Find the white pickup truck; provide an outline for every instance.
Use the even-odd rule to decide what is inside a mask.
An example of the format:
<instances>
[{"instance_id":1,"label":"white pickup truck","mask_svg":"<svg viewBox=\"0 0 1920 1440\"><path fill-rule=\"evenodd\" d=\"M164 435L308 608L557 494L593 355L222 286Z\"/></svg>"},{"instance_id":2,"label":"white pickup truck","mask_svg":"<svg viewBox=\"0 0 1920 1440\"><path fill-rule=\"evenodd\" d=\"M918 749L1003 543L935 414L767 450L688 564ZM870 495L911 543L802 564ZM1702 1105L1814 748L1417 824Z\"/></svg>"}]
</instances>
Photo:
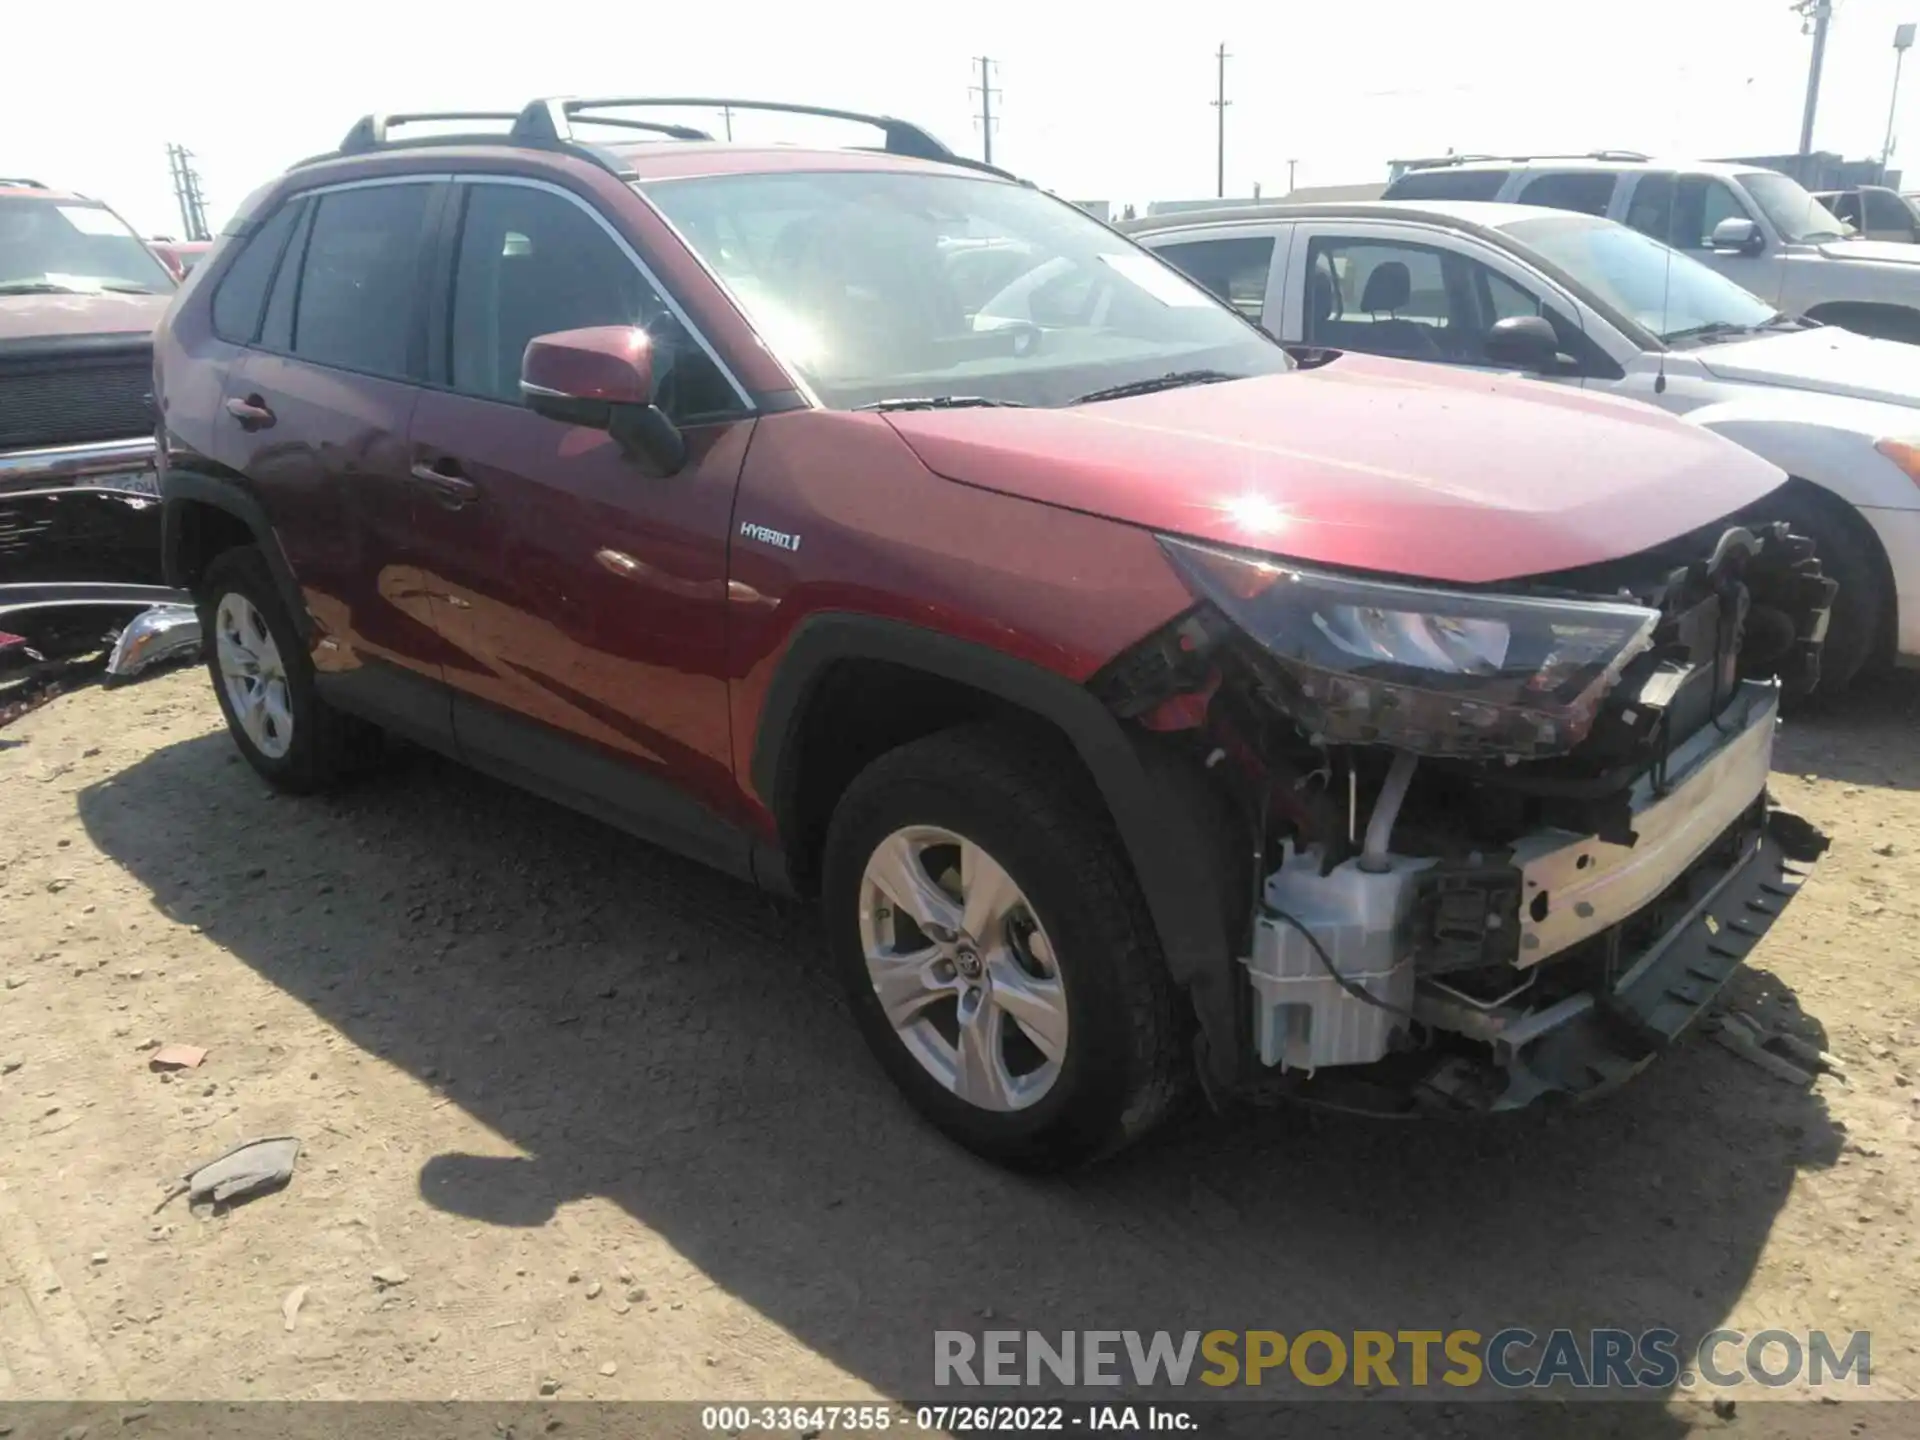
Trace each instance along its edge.
<instances>
[{"instance_id":1,"label":"white pickup truck","mask_svg":"<svg viewBox=\"0 0 1920 1440\"><path fill-rule=\"evenodd\" d=\"M1777 172L1736 163L1660 161L1626 152L1598 152L1589 157L1476 158L1408 170L1388 187L1384 199L1498 201L1571 210L1612 219L1692 255L1779 310L1885 339L1920 343L1920 246L1859 238L1797 181Z\"/></svg>"},{"instance_id":2,"label":"white pickup truck","mask_svg":"<svg viewBox=\"0 0 1920 1440\"><path fill-rule=\"evenodd\" d=\"M1732 439L1780 467L1791 479L1766 501L1770 514L1815 539L1825 572L1841 581L1822 661L1822 690L1834 693L1876 659L1920 666L1920 350L1793 318L1644 235L1601 218L1501 204L1373 202L1360 204L1282 205L1203 211L1125 222L1120 227L1288 344L1532 374L1552 382L1649 402Z\"/></svg>"}]
</instances>

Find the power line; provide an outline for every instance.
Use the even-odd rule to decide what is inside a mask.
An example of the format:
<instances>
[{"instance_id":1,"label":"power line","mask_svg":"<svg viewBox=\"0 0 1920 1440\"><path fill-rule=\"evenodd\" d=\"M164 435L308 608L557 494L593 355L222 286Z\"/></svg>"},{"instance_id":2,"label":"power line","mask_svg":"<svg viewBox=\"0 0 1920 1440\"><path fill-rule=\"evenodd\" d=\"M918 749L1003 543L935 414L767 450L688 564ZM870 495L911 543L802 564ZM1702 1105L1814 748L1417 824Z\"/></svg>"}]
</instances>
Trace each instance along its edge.
<instances>
[{"instance_id":1,"label":"power line","mask_svg":"<svg viewBox=\"0 0 1920 1440\"><path fill-rule=\"evenodd\" d=\"M997 122L992 109L993 97L1001 92L991 84L991 70L994 63L989 57L982 56L973 58L979 69L980 85L969 87L969 93L978 93L980 97L980 112L975 118L981 128L983 140L983 159L990 164L993 158L993 130Z\"/></svg>"},{"instance_id":2,"label":"power line","mask_svg":"<svg viewBox=\"0 0 1920 1440\"><path fill-rule=\"evenodd\" d=\"M1227 99L1225 93L1225 65L1230 56L1223 41L1216 52L1218 97L1210 103L1217 111L1217 198L1224 198L1225 110L1232 102Z\"/></svg>"},{"instance_id":3,"label":"power line","mask_svg":"<svg viewBox=\"0 0 1920 1440\"><path fill-rule=\"evenodd\" d=\"M204 241L211 238L207 223L205 203L198 175L192 164L192 153L182 145L168 143L166 147L173 186L180 212L185 239L192 241Z\"/></svg>"}]
</instances>

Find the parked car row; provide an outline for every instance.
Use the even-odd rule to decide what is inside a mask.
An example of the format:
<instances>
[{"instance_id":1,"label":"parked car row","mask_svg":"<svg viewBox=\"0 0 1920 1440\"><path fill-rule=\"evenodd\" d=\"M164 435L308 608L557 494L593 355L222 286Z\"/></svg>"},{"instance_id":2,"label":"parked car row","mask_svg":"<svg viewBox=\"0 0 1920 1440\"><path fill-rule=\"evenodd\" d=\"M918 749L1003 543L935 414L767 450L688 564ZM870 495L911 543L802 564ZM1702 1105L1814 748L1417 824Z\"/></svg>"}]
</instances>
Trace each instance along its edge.
<instances>
[{"instance_id":1,"label":"parked car row","mask_svg":"<svg viewBox=\"0 0 1920 1440\"><path fill-rule=\"evenodd\" d=\"M1481 158L1411 170L1390 184L1383 198L1391 200L1495 201L1579 211L1617 221L1696 257L1778 310L1882 338L1920 343L1920 247L1859 239L1806 189L1786 175L1746 165L1694 161L1678 165L1624 152L1598 152L1590 157Z\"/></svg>"},{"instance_id":2,"label":"parked car row","mask_svg":"<svg viewBox=\"0 0 1920 1440\"><path fill-rule=\"evenodd\" d=\"M469 133L420 139L378 116L250 196L169 309L154 341L166 577L197 597L214 689L240 753L270 785L314 791L374 767L387 733L405 736L772 889L818 900L838 974L878 1061L933 1124L989 1157L1034 1167L1096 1158L1146 1133L1198 1085L1215 1097L1311 1096L1380 1111L1503 1110L1613 1089L1681 1036L1761 939L1826 843L1765 794L1780 701L1816 686L1837 589L1818 548L1864 513L1698 418L1719 402L1710 327L1739 321L1748 349L1830 343L1684 264L1662 304L1579 277L1581 246L1645 242L1598 222L1537 264L1506 211L1290 214L1181 269L1078 210L893 118L752 102L557 99L455 120ZM822 114L879 132L877 148L735 146L656 116L685 105ZM1705 396L1684 419L1625 396L1665 359L1643 389ZM1887 407L1888 401L1806 390L1807 405ZM1912 461L1865 447L1893 475Z\"/></svg>"},{"instance_id":3,"label":"parked car row","mask_svg":"<svg viewBox=\"0 0 1920 1440\"><path fill-rule=\"evenodd\" d=\"M1286 343L1378 354L1469 369L1521 371L1569 388L1626 396L1659 406L1740 443L1793 477L1755 512L1815 538L1825 571L1841 584L1822 661L1822 689L1836 693L1871 663L1896 657L1920 664L1920 349L1790 317L1689 257L1607 218L1493 202L1386 202L1199 212L1128 222L1122 227Z\"/></svg>"}]
</instances>

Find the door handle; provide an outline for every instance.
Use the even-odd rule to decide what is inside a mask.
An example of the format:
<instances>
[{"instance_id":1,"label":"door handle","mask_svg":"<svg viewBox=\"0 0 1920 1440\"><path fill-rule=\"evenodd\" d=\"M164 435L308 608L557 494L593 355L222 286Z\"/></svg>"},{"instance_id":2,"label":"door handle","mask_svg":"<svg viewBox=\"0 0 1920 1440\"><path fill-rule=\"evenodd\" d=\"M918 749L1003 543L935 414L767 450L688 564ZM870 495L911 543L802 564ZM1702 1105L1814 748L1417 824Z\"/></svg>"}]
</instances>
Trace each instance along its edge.
<instances>
[{"instance_id":1,"label":"door handle","mask_svg":"<svg viewBox=\"0 0 1920 1440\"><path fill-rule=\"evenodd\" d=\"M458 508L479 499L479 489L472 481L457 473L454 461L443 460L435 463L415 462L410 468L411 476L432 492L440 503L450 508Z\"/></svg>"},{"instance_id":2,"label":"door handle","mask_svg":"<svg viewBox=\"0 0 1920 1440\"><path fill-rule=\"evenodd\" d=\"M269 428L274 424L276 416L259 395L250 395L244 399L236 397L227 399L224 406L228 414L237 420L245 430Z\"/></svg>"}]
</instances>

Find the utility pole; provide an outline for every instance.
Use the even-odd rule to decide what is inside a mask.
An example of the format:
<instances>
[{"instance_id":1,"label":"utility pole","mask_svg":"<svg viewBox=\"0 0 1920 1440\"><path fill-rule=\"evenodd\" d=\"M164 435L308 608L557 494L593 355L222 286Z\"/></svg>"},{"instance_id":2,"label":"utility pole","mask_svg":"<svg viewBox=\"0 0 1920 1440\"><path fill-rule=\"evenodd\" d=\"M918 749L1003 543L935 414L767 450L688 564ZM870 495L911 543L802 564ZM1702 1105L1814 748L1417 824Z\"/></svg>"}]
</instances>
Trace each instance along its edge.
<instances>
[{"instance_id":1,"label":"utility pole","mask_svg":"<svg viewBox=\"0 0 1920 1440\"><path fill-rule=\"evenodd\" d=\"M1298 161L1290 158L1287 162L1288 168L1288 195L1292 194L1295 189L1295 174Z\"/></svg>"},{"instance_id":2,"label":"utility pole","mask_svg":"<svg viewBox=\"0 0 1920 1440\"><path fill-rule=\"evenodd\" d=\"M1804 157L1810 154L1829 23L1832 11L1832 0L1796 0L1793 8L1803 19L1803 34L1811 26L1813 43L1798 154Z\"/></svg>"},{"instance_id":3,"label":"utility pole","mask_svg":"<svg viewBox=\"0 0 1920 1440\"><path fill-rule=\"evenodd\" d=\"M1880 161L1880 184L1885 185L1894 140L1893 135L1902 63L1905 51L1913 46L1917 26L1911 23L1897 25L1893 44L1896 54L1896 61L1887 129Z\"/></svg>"},{"instance_id":4,"label":"utility pole","mask_svg":"<svg viewBox=\"0 0 1920 1440\"><path fill-rule=\"evenodd\" d=\"M731 143L733 139L732 122L732 112L730 106L722 106L722 112L725 129L724 133L727 141Z\"/></svg>"},{"instance_id":5,"label":"utility pole","mask_svg":"<svg viewBox=\"0 0 1920 1440\"><path fill-rule=\"evenodd\" d=\"M168 142L167 149L171 177L182 220L185 240L204 241L211 238L206 219L205 204L198 176L192 164L192 153L180 145Z\"/></svg>"},{"instance_id":6,"label":"utility pole","mask_svg":"<svg viewBox=\"0 0 1920 1440\"><path fill-rule=\"evenodd\" d=\"M1217 66L1217 98L1211 103L1217 112L1217 198L1225 198L1224 179L1225 110L1232 102L1228 101L1225 94L1225 65L1230 56L1223 41L1216 52Z\"/></svg>"},{"instance_id":7,"label":"utility pole","mask_svg":"<svg viewBox=\"0 0 1920 1440\"><path fill-rule=\"evenodd\" d=\"M981 127L983 140L983 160L991 165L993 156L993 128L996 122L992 110L992 99L999 92L991 83L991 68L994 62L988 56L975 57L975 63L979 66L980 85L969 87L971 93L977 91L980 97L980 111L977 119Z\"/></svg>"}]
</instances>

